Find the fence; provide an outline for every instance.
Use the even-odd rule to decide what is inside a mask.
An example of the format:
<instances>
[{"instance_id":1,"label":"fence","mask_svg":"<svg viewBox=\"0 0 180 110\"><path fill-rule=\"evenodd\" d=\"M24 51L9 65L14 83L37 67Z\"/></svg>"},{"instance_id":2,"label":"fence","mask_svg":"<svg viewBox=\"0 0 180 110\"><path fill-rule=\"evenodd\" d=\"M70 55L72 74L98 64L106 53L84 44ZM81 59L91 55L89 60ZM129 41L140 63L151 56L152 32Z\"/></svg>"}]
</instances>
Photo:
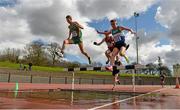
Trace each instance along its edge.
<instances>
[{"instance_id":1,"label":"fence","mask_svg":"<svg viewBox=\"0 0 180 110\"><path fill-rule=\"evenodd\" d=\"M71 84L72 82L72 77L62 77L44 76L30 75L26 74L20 75L16 75L12 73L0 73L0 82L14 82L31 83L46 83L50 84L52 83L67 84ZM74 80L75 84L112 84L112 78L110 75L109 78L91 78L77 77L76 76ZM160 85L160 81L159 77L151 77L153 78L147 77L135 77L135 84L138 85ZM124 85L131 85L132 83L132 79L129 77L120 77L121 84ZM168 85L175 85L175 77L167 77L165 81L165 84Z\"/></svg>"}]
</instances>

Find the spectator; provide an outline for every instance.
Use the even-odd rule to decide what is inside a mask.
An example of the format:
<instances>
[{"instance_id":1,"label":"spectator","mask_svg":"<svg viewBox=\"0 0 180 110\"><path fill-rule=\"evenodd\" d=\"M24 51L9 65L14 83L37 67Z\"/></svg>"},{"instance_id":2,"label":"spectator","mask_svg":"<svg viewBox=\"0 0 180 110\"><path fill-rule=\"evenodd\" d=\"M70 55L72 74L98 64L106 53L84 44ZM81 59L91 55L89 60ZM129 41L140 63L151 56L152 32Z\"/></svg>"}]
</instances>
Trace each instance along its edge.
<instances>
[{"instance_id":1,"label":"spectator","mask_svg":"<svg viewBox=\"0 0 180 110\"><path fill-rule=\"evenodd\" d=\"M24 65L23 70L26 70L27 72L27 68L26 65Z\"/></svg>"},{"instance_id":2,"label":"spectator","mask_svg":"<svg viewBox=\"0 0 180 110\"><path fill-rule=\"evenodd\" d=\"M19 68L20 71L23 70L23 64L21 62Z\"/></svg>"},{"instance_id":3,"label":"spectator","mask_svg":"<svg viewBox=\"0 0 180 110\"><path fill-rule=\"evenodd\" d=\"M32 69L32 63L31 62L27 65L29 65L29 71L33 70Z\"/></svg>"},{"instance_id":4,"label":"spectator","mask_svg":"<svg viewBox=\"0 0 180 110\"><path fill-rule=\"evenodd\" d=\"M161 81L160 82L162 87L164 87L165 81L165 73L161 73L160 75L160 79Z\"/></svg>"}]
</instances>

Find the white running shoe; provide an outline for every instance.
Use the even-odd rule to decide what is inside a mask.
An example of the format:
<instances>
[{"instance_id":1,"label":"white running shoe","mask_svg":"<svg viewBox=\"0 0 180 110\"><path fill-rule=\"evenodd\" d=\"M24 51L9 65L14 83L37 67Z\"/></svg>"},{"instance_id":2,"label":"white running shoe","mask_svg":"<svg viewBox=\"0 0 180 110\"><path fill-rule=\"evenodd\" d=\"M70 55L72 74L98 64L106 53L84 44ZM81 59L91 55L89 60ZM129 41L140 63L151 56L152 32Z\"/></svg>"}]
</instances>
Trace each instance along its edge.
<instances>
[{"instance_id":1,"label":"white running shoe","mask_svg":"<svg viewBox=\"0 0 180 110\"><path fill-rule=\"evenodd\" d=\"M56 55L61 58L63 57L63 54L60 52L55 52Z\"/></svg>"}]
</instances>

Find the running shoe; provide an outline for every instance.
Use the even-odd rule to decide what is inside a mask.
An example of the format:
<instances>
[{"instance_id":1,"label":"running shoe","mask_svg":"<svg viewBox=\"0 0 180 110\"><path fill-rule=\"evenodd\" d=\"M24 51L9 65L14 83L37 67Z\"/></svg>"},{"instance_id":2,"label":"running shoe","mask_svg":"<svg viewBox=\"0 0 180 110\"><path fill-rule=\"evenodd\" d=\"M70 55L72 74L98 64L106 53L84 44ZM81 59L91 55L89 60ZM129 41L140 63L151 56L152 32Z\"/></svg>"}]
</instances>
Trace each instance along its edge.
<instances>
[{"instance_id":1,"label":"running shoe","mask_svg":"<svg viewBox=\"0 0 180 110\"><path fill-rule=\"evenodd\" d=\"M129 44L126 46L126 49L127 51L130 45Z\"/></svg>"},{"instance_id":2,"label":"running shoe","mask_svg":"<svg viewBox=\"0 0 180 110\"><path fill-rule=\"evenodd\" d=\"M109 60L107 60L106 63L107 65L109 62Z\"/></svg>"},{"instance_id":3,"label":"running shoe","mask_svg":"<svg viewBox=\"0 0 180 110\"><path fill-rule=\"evenodd\" d=\"M89 64L93 63L91 61L91 59L92 58L88 57Z\"/></svg>"},{"instance_id":4,"label":"running shoe","mask_svg":"<svg viewBox=\"0 0 180 110\"><path fill-rule=\"evenodd\" d=\"M124 56L125 59L128 64L130 63L129 58L126 56Z\"/></svg>"},{"instance_id":5,"label":"running shoe","mask_svg":"<svg viewBox=\"0 0 180 110\"><path fill-rule=\"evenodd\" d=\"M55 52L56 55L61 58L63 57L63 54L61 52L57 53L59 52Z\"/></svg>"}]
</instances>

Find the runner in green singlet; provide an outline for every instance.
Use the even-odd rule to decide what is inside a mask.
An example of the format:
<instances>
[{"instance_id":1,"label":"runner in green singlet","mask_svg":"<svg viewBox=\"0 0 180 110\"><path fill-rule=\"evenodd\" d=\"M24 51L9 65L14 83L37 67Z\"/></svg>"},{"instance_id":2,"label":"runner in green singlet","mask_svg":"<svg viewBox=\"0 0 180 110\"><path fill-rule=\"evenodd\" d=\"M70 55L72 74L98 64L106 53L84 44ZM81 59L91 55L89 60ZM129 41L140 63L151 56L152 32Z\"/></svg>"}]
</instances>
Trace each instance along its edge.
<instances>
[{"instance_id":1,"label":"runner in green singlet","mask_svg":"<svg viewBox=\"0 0 180 110\"><path fill-rule=\"evenodd\" d=\"M84 54L88 59L90 65L91 63L91 59L89 55L84 51L84 48L82 38L82 34L81 29L84 29L83 26L81 26L78 22L74 21L72 21L72 18L69 14L68 16L67 14L66 19L69 24L68 29L69 27L69 37L65 40L64 41L61 50L60 48L62 56L64 53L65 45L68 44L77 44L79 47L82 54ZM57 55L61 55L60 54L56 52ZM72 35L72 39L71 37Z\"/></svg>"}]
</instances>

